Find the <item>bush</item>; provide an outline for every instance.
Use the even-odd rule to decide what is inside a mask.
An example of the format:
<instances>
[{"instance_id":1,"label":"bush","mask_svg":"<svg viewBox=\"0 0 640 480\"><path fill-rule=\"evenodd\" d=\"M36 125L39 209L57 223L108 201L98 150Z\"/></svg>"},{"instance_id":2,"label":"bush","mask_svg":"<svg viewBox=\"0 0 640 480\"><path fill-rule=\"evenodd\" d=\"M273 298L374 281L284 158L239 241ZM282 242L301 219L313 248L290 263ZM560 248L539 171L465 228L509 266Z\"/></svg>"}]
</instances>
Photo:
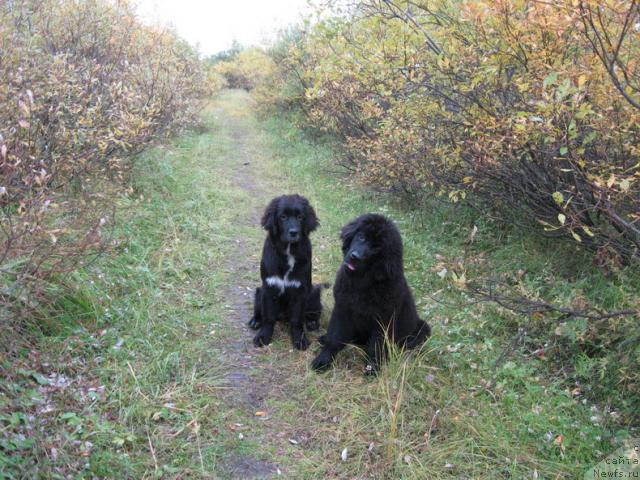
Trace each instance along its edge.
<instances>
[{"instance_id":1,"label":"bush","mask_svg":"<svg viewBox=\"0 0 640 480\"><path fill-rule=\"evenodd\" d=\"M517 313L513 331L531 333L538 342L530 351L546 352L567 379L586 384L593 395L627 412L636 412L640 395L640 378L635 367L640 357L639 311L637 273L633 267L620 271L625 263L637 267L640 256L640 63L640 10L635 2L556 1L552 2L423 0L359 1L347 11L324 12L323 22L283 35L270 52L277 67L258 97L267 108L299 109L302 126L326 131L341 139L344 152L340 160L366 184L402 195L430 197L436 194L455 202L463 202L519 230L526 229L546 236L565 239L588 252L610 283L610 288L596 285L588 302L576 285L601 277L594 272L587 276L589 255L575 255L573 263L586 277L551 286L544 277L541 291L495 271L493 279L454 277L456 286ZM558 295L564 288L572 294Z\"/></svg>"},{"instance_id":2,"label":"bush","mask_svg":"<svg viewBox=\"0 0 640 480\"><path fill-rule=\"evenodd\" d=\"M350 165L367 183L401 192L430 195L434 190L454 201L465 200L486 209L498 210L506 221L550 236L565 238L595 252L597 263L610 270L640 257L640 193L639 102L640 73L636 59L640 53L640 38L637 34L638 10L634 3L613 2L602 7L601 2L499 2L439 0L433 3L400 1L360 2L347 14L335 15L279 46L275 52L287 51L285 61L277 60L279 84L298 85L291 94L269 99L273 105L294 101L308 113L308 123L343 137Z\"/></svg>"},{"instance_id":3,"label":"bush","mask_svg":"<svg viewBox=\"0 0 640 480\"><path fill-rule=\"evenodd\" d=\"M215 64L214 69L217 73L223 76L230 87L244 89L248 91L253 89L258 85L264 83L265 79L271 75L274 68L272 59L261 49L254 47L242 50L232 55L229 60L221 61Z\"/></svg>"},{"instance_id":4,"label":"bush","mask_svg":"<svg viewBox=\"0 0 640 480\"><path fill-rule=\"evenodd\" d=\"M14 0L0 5L0 140L0 210L2 229L0 233L0 303L6 306L33 307L51 277L74 269L88 257L106 248L104 229L114 222L114 200L126 187L126 179L133 155L156 138L171 133L194 122L199 100L212 91L207 72L195 51L170 31L162 31L140 25L126 3L101 0L78 1L66 0Z\"/></svg>"}]
</instances>

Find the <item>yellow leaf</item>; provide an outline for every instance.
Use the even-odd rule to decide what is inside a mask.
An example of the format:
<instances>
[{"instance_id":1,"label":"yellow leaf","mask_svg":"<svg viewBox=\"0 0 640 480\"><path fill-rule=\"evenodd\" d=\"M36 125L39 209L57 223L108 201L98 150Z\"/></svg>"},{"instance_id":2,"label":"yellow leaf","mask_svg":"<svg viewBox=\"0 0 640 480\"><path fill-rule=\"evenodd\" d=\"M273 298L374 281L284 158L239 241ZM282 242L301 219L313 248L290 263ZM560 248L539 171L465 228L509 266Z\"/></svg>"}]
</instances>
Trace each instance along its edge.
<instances>
[{"instance_id":1,"label":"yellow leaf","mask_svg":"<svg viewBox=\"0 0 640 480\"><path fill-rule=\"evenodd\" d=\"M552 195L553 198L557 205L562 206L564 199L564 198L561 192L554 192Z\"/></svg>"},{"instance_id":2,"label":"yellow leaf","mask_svg":"<svg viewBox=\"0 0 640 480\"><path fill-rule=\"evenodd\" d=\"M589 227L583 225L582 228L585 233L591 237L595 236L593 232L589 229Z\"/></svg>"},{"instance_id":3,"label":"yellow leaf","mask_svg":"<svg viewBox=\"0 0 640 480\"><path fill-rule=\"evenodd\" d=\"M585 84L587 80L587 76L583 74L584 75L580 75L578 79L578 86L581 87Z\"/></svg>"}]
</instances>

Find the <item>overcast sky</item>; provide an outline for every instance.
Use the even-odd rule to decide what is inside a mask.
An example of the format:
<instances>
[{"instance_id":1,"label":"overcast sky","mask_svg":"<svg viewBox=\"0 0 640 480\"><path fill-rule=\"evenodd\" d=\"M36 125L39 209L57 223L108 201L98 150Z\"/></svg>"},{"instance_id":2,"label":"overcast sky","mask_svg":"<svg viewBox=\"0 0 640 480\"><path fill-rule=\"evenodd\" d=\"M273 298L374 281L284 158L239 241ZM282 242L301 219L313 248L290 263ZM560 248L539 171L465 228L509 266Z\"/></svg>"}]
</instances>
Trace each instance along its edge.
<instances>
[{"instance_id":1,"label":"overcast sky","mask_svg":"<svg viewBox=\"0 0 640 480\"><path fill-rule=\"evenodd\" d=\"M260 44L273 37L277 29L296 22L304 11L308 13L307 0L137 0L139 17L146 23L171 24L182 37L194 45L199 44L200 51L206 55L215 53L229 48L234 39L245 45Z\"/></svg>"}]
</instances>

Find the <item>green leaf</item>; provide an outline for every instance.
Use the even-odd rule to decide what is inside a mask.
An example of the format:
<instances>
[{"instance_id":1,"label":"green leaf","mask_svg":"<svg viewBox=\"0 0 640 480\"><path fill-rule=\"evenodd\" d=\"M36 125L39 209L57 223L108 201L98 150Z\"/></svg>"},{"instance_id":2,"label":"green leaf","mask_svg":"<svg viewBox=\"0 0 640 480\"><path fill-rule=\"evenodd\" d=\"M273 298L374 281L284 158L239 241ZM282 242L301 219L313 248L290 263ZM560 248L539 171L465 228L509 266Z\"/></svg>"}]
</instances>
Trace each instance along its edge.
<instances>
[{"instance_id":1,"label":"green leaf","mask_svg":"<svg viewBox=\"0 0 640 480\"><path fill-rule=\"evenodd\" d=\"M562 206L564 202L564 198L562 193L560 192L554 192L552 195L553 198L557 205Z\"/></svg>"},{"instance_id":2,"label":"green leaf","mask_svg":"<svg viewBox=\"0 0 640 480\"><path fill-rule=\"evenodd\" d=\"M630 183L629 179L622 179L624 180L620 181L620 186L621 190L626 192L627 191L630 189Z\"/></svg>"},{"instance_id":3,"label":"green leaf","mask_svg":"<svg viewBox=\"0 0 640 480\"><path fill-rule=\"evenodd\" d=\"M40 385L49 385L49 380L41 374L34 372L31 376L33 377L36 382Z\"/></svg>"},{"instance_id":4,"label":"green leaf","mask_svg":"<svg viewBox=\"0 0 640 480\"><path fill-rule=\"evenodd\" d=\"M543 83L543 87L547 87L555 83L558 77L558 72L552 72L544 79Z\"/></svg>"},{"instance_id":5,"label":"green leaf","mask_svg":"<svg viewBox=\"0 0 640 480\"><path fill-rule=\"evenodd\" d=\"M560 154L562 155L566 155L568 152L568 148L565 146L564 146L560 148Z\"/></svg>"}]
</instances>

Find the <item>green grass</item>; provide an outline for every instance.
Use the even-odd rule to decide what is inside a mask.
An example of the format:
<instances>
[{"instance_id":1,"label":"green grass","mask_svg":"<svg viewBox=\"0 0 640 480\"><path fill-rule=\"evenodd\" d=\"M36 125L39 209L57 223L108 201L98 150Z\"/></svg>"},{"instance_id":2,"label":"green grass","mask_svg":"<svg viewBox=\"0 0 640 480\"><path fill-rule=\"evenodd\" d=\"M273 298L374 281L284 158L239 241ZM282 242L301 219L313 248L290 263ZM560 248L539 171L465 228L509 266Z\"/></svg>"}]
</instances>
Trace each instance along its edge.
<instances>
[{"instance_id":1,"label":"green grass","mask_svg":"<svg viewBox=\"0 0 640 480\"><path fill-rule=\"evenodd\" d=\"M437 276L443 266L469 276L526 271L524 287L556 299L570 299L578 293L606 308L617 308L634 292L623 279L613 283L583 262L574 251L502 229L462 209L426 201L419 210L409 210L387 195L370 193L335 171L331 147L308 140L283 116L257 121L249 96L235 90L221 95L203 114L205 132L187 135L141 155L134 174L133 194L122 198L115 253L64 282L74 287L52 305L51 328L13 357L0 360L0 478L61 478L70 473L80 478L228 478L238 458L267 461L281 469L284 478L575 478L616 448L616 439L635 433L589 398L571 394L573 378L550 361L530 355L530 348L518 347L496 364L523 319L487 304L472 304L450 279ZM260 211L275 193L296 191L311 199L322 225L314 235L314 281L332 282L341 259L338 237L340 227L355 215L375 210L395 219L404 236L406 272L421 314L433 327L434 335L419 352L395 352L377 378L363 377L361 353L350 347L340 354L333 369L319 376L308 369L318 343L305 352L292 351L288 337L279 327L272 347L256 351L236 344L239 333L246 345L252 338L243 325L251 295L230 298L234 287L256 285L263 233L257 223ZM234 391L224 376L240 370L250 381ZM52 387L51 371L72 382L69 387ZM529 347L543 337L545 326L533 326ZM326 326L333 299L326 292L322 331ZM466 246L465 240L474 224L480 228L474 245ZM245 391L255 391L260 401L246 403ZM578 366L586 376L592 367L586 358Z\"/></svg>"},{"instance_id":2,"label":"green grass","mask_svg":"<svg viewBox=\"0 0 640 480\"><path fill-rule=\"evenodd\" d=\"M583 395L573 396L570 378L529 353L532 349L517 349L496 367L495 363L524 320L490 305L474 304L453 286L450 277L443 280L436 273L444 265L468 276L495 276L525 270L524 288L561 302L579 293L603 308L619 308L635 298L638 276L624 271L618 281L612 281L590 266L589 260L569 246L555 244L515 231L504 230L462 208L426 201L420 210L405 210L404 205L388 195L370 193L353 184L348 176L336 176L332 150L307 140L292 124L278 117L265 121L273 148L292 185L309 196L318 211L323 226L314 238L319 280L330 280L340 262L338 231L348 219L368 211L382 212L394 218L402 231L405 244L405 268L420 311L432 324L435 333L416 358L401 357L386 369L377 382L359 382L358 359L343 355L336 369L329 373L329 382L341 387L327 389L326 380L309 373L302 398L314 399L310 423L316 423L341 411L349 419L344 428L337 427L332 437L336 439L308 463L310 478L331 472L334 467L321 460L340 450L340 444L352 445L358 460L340 466L341 475L358 477L368 470L377 478L383 474L390 478L478 478L485 477L534 478L579 477L620 439L630 434L612 417L603 412L601 405L617 403L616 390L612 388L597 406ZM552 336L532 325L528 341L533 343ZM472 248L465 242L474 224L480 229ZM380 456L370 454L365 447L373 441ZM429 431L433 419L438 429ZM630 413L623 420L633 423Z\"/></svg>"}]
</instances>

